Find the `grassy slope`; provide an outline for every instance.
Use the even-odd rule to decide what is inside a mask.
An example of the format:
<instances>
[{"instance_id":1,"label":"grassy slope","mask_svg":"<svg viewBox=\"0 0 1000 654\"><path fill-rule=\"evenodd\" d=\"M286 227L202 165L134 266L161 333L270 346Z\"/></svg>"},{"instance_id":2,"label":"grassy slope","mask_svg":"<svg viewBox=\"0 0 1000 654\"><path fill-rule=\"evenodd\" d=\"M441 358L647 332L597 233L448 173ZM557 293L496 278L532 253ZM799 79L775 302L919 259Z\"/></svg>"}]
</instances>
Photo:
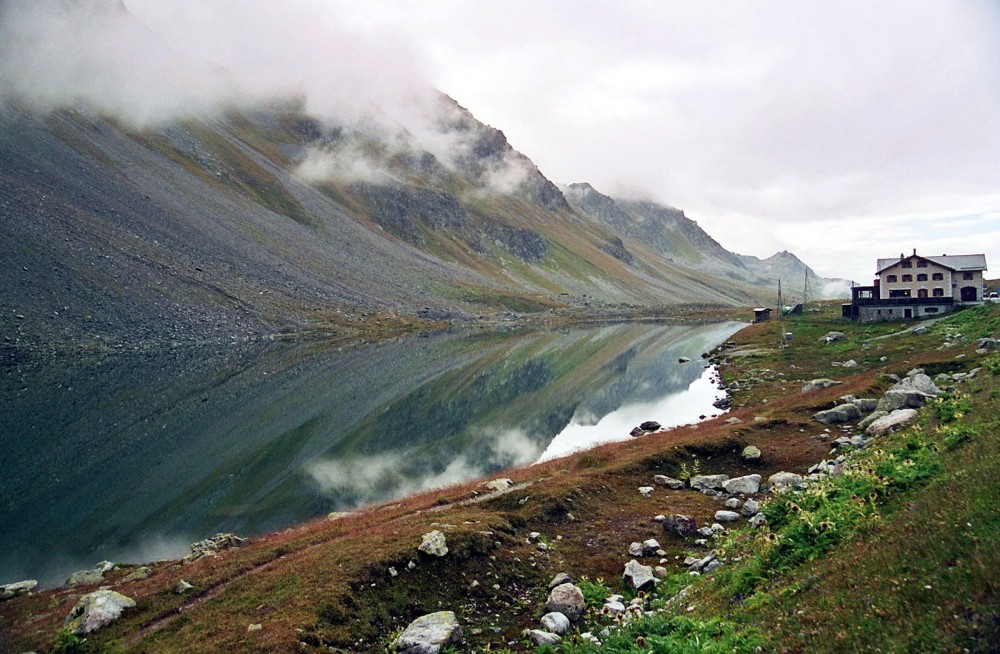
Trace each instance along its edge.
<instances>
[{"instance_id":1,"label":"grassy slope","mask_svg":"<svg viewBox=\"0 0 1000 654\"><path fill-rule=\"evenodd\" d=\"M799 472L828 455L829 444L809 437L823 431L809 416L847 392L869 398L889 387L882 372L901 374L919 364L932 372L966 370L983 363L970 340L1000 331L1000 306L968 311L933 327L929 334L874 340L899 326L842 324L832 311L748 328L734 337L724 375L741 381L732 412L744 422L727 426L721 419L600 448L508 474L523 487L468 505L460 500L485 497L475 483L435 491L333 521L320 521L258 539L248 547L190 565L158 564L147 581L122 582L127 570L111 572L107 583L137 599L140 605L120 622L88 639L89 651L278 651L380 651L395 632L420 613L446 608L458 612L470 649L529 648L519 633L541 616L547 580L561 569L589 578L588 593L617 589L629 541L658 537L672 562L692 549L689 542L664 534L650 518L657 513L683 512L709 523L719 503L698 493L658 491L648 500L635 491L657 473L677 476L697 465L704 473ZM715 574L700 579L678 607L638 623L603 643L604 651L914 651L994 651L1000 606L995 575L1000 566L997 405L1000 381L988 366L976 379L960 385L961 394L925 411L919 428L887 437L866 450L869 463L839 480L853 492L832 486L795 500L800 512L779 501L766 508L772 527L755 538L737 534L721 544L731 560ZM0 605L0 651L49 651L64 615L87 587L45 592ZM451 553L440 561L417 554L420 535L436 526L446 532ZM821 375L839 378L841 386L801 394L801 382ZM690 580L679 563L667 563L674 575L659 590L664 598ZM751 442L765 453L759 465L741 463L738 453ZM831 328L848 333L846 341L821 346L817 338ZM530 531L540 531L551 547L543 553L525 538ZM950 321L965 337L939 350ZM196 586L192 594L175 596L170 589L182 577ZM595 647L569 637L562 651L593 651ZM858 368L831 367L831 361L858 360ZM781 349L779 335L787 329L795 338ZM605 619L594 613L585 629ZM262 631L246 633L252 623L263 624ZM996 357L984 357L999 372Z\"/></svg>"}]
</instances>

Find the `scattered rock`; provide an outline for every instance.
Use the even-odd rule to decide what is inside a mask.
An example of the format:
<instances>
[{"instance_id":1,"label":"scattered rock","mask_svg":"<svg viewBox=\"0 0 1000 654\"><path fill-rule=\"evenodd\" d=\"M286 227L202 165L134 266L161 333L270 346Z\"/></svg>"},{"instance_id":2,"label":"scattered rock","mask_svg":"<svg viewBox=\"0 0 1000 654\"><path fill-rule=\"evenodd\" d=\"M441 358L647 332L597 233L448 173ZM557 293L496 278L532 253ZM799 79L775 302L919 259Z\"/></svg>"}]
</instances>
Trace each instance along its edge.
<instances>
[{"instance_id":1,"label":"scattered rock","mask_svg":"<svg viewBox=\"0 0 1000 654\"><path fill-rule=\"evenodd\" d=\"M723 505L728 509L733 510L737 510L741 508L742 502L737 498L734 497L727 500Z\"/></svg>"},{"instance_id":2,"label":"scattered rock","mask_svg":"<svg viewBox=\"0 0 1000 654\"><path fill-rule=\"evenodd\" d=\"M561 637L557 634L536 629L529 630L528 635L537 646L548 645L554 645L561 641Z\"/></svg>"},{"instance_id":3,"label":"scattered rock","mask_svg":"<svg viewBox=\"0 0 1000 654\"><path fill-rule=\"evenodd\" d=\"M646 540L641 543L641 555L646 556L651 556L657 553L661 548L661 547L657 540L652 538Z\"/></svg>"},{"instance_id":4,"label":"scattered rock","mask_svg":"<svg viewBox=\"0 0 1000 654\"><path fill-rule=\"evenodd\" d=\"M505 491L513 485L513 480L506 478L501 478L499 479L492 480L484 484L487 489L495 491Z\"/></svg>"},{"instance_id":5,"label":"scattered rock","mask_svg":"<svg viewBox=\"0 0 1000 654\"><path fill-rule=\"evenodd\" d=\"M686 357L679 357L678 359L678 363L682 363L681 364L690 362L691 360L690 358Z\"/></svg>"},{"instance_id":6,"label":"scattered rock","mask_svg":"<svg viewBox=\"0 0 1000 654\"><path fill-rule=\"evenodd\" d=\"M550 612L541 617L541 625L547 630L556 634L562 635L568 632L571 626L570 620L561 612Z\"/></svg>"},{"instance_id":7,"label":"scattered rock","mask_svg":"<svg viewBox=\"0 0 1000 654\"><path fill-rule=\"evenodd\" d=\"M104 579L104 573L113 568L113 564L109 562L101 562L91 569L77 571L71 574L64 583L65 586L70 587L81 585L101 583Z\"/></svg>"},{"instance_id":8,"label":"scattered rock","mask_svg":"<svg viewBox=\"0 0 1000 654\"><path fill-rule=\"evenodd\" d=\"M64 625L66 629L75 634L82 635L95 632L120 618L125 609L136 607L136 602L131 598L111 590L103 589L84 595L79 600L67 616Z\"/></svg>"},{"instance_id":9,"label":"scattered rock","mask_svg":"<svg viewBox=\"0 0 1000 654\"><path fill-rule=\"evenodd\" d=\"M827 410L821 411L813 415L812 418L824 424L836 424L848 422L860 419L862 415L858 407L852 403L846 403Z\"/></svg>"},{"instance_id":10,"label":"scattered rock","mask_svg":"<svg viewBox=\"0 0 1000 654\"><path fill-rule=\"evenodd\" d=\"M18 596L30 593L38 584L38 580L24 580L22 581L5 584L0 587L0 601L8 600Z\"/></svg>"},{"instance_id":11,"label":"scattered rock","mask_svg":"<svg viewBox=\"0 0 1000 654\"><path fill-rule=\"evenodd\" d=\"M448 553L448 549L445 536L440 530L434 530L423 535L421 544L418 546L418 550L432 556L443 557Z\"/></svg>"},{"instance_id":12,"label":"scattered rock","mask_svg":"<svg viewBox=\"0 0 1000 654\"><path fill-rule=\"evenodd\" d=\"M681 514L674 514L667 517L662 523L665 531L676 534L683 537L688 537L696 535L697 531L697 524L693 517Z\"/></svg>"},{"instance_id":13,"label":"scattered rock","mask_svg":"<svg viewBox=\"0 0 1000 654\"><path fill-rule=\"evenodd\" d=\"M399 637L392 642L391 649L404 654L438 654L444 648L450 645L458 645L462 640L462 632L454 612L450 611L441 611L422 616L411 622Z\"/></svg>"},{"instance_id":14,"label":"scattered rock","mask_svg":"<svg viewBox=\"0 0 1000 654\"><path fill-rule=\"evenodd\" d=\"M638 426L644 431L650 432L658 430L661 428L661 423L654 421L645 421Z\"/></svg>"},{"instance_id":15,"label":"scattered rock","mask_svg":"<svg viewBox=\"0 0 1000 654\"><path fill-rule=\"evenodd\" d=\"M153 569L148 566L140 566L126 576L122 581L125 582L129 582L143 580L149 578L153 573Z\"/></svg>"},{"instance_id":16,"label":"scattered rock","mask_svg":"<svg viewBox=\"0 0 1000 654\"><path fill-rule=\"evenodd\" d=\"M571 622L577 621L581 616L585 608L585 602L581 589L570 583L564 583L552 589L545 606L546 612L556 612L564 614Z\"/></svg>"},{"instance_id":17,"label":"scattered rock","mask_svg":"<svg viewBox=\"0 0 1000 654\"><path fill-rule=\"evenodd\" d=\"M727 493L735 495L740 494L750 495L758 492L760 487L761 479L761 475L757 474L752 474L745 476L729 479L722 483L723 488Z\"/></svg>"},{"instance_id":18,"label":"scattered rock","mask_svg":"<svg viewBox=\"0 0 1000 654\"><path fill-rule=\"evenodd\" d=\"M714 517L718 522L734 522L740 519L740 514L734 511L728 510L720 510L715 512Z\"/></svg>"},{"instance_id":19,"label":"scattered rock","mask_svg":"<svg viewBox=\"0 0 1000 654\"><path fill-rule=\"evenodd\" d=\"M182 579L177 582L173 588L173 592L178 595L187 593L193 589L193 585Z\"/></svg>"},{"instance_id":20,"label":"scattered rock","mask_svg":"<svg viewBox=\"0 0 1000 654\"><path fill-rule=\"evenodd\" d=\"M772 489L778 490L793 489L798 489L805 488L807 484L802 476L798 474L787 472L778 472L769 477L768 482Z\"/></svg>"},{"instance_id":21,"label":"scattered rock","mask_svg":"<svg viewBox=\"0 0 1000 654\"><path fill-rule=\"evenodd\" d=\"M700 475L692 477L689 481L690 487L697 490L721 490L725 481L729 479L728 475L720 474L715 475Z\"/></svg>"},{"instance_id":22,"label":"scattered rock","mask_svg":"<svg viewBox=\"0 0 1000 654\"><path fill-rule=\"evenodd\" d=\"M249 633L263 630L263 625L260 623L253 623L248 625L247 632Z\"/></svg>"},{"instance_id":23,"label":"scattered rock","mask_svg":"<svg viewBox=\"0 0 1000 654\"><path fill-rule=\"evenodd\" d=\"M751 462L758 461L761 457L761 450L757 446L751 445L747 445L743 450L740 457L745 461Z\"/></svg>"},{"instance_id":24,"label":"scattered rock","mask_svg":"<svg viewBox=\"0 0 1000 654\"><path fill-rule=\"evenodd\" d=\"M638 542L632 542L629 546L628 550L628 554L634 557L638 557L643 555L643 550L642 543Z\"/></svg>"},{"instance_id":25,"label":"scattered rock","mask_svg":"<svg viewBox=\"0 0 1000 654\"><path fill-rule=\"evenodd\" d=\"M565 583L569 583L571 584L575 582L572 576L564 572L560 572L554 576L548 585L547 589L550 591L556 587Z\"/></svg>"},{"instance_id":26,"label":"scattered rock","mask_svg":"<svg viewBox=\"0 0 1000 654\"><path fill-rule=\"evenodd\" d=\"M993 338L980 338L975 341L975 346L980 349L997 349L998 345L998 341Z\"/></svg>"},{"instance_id":27,"label":"scattered rock","mask_svg":"<svg viewBox=\"0 0 1000 654\"><path fill-rule=\"evenodd\" d=\"M623 575L623 579L628 586L638 591L654 588L658 581L654 575L652 567L643 565L634 559L626 564Z\"/></svg>"},{"instance_id":28,"label":"scattered rock","mask_svg":"<svg viewBox=\"0 0 1000 654\"><path fill-rule=\"evenodd\" d=\"M661 580L665 578L669 575L669 571L663 566L655 566L653 570L654 575L656 578Z\"/></svg>"},{"instance_id":29,"label":"scattered rock","mask_svg":"<svg viewBox=\"0 0 1000 654\"><path fill-rule=\"evenodd\" d=\"M761 513L757 513L749 519L749 523L755 528L758 528L767 523L765 516Z\"/></svg>"},{"instance_id":30,"label":"scattered rock","mask_svg":"<svg viewBox=\"0 0 1000 654\"><path fill-rule=\"evenodd\" d=\"M741 424L743 421L739 418L735 416L728 418L724 421L724 423L730 425Z\"/></svg>"},{"instance_id":31,"label":"scattered rock","mask_svg":"<svg viewBox=\"0 0 1000 654\"><path fill-rule=\"evenodd\" d=\"M654 475L654 482L656 485L665 486L670 489L677 490L684 488L684 482L664 475Z\"/></svg>"},{"instance_id":32,"label":"scattered rock","mask_svg":"<svg viewBox=\"0 0 1000 654\"><path fill-rule=\"evenodd\" d=\"M651 496L652 492L655 490L654 487L646 486L638 487L638 491L642 496L647 498Z\"/></svg>"},{"instance_id":33,"label":"scattered rock","mask_svg":"<svg viewBox=\"0 0 1000 654\"><path fill-rule=\"evenodd\" d=\"M818 378L810 381L803 385L801 392L803 393L818 389L828 388L832 386L840 384L841 382L826 378Z\"/></svg>"},{"instance_id":34,"label":"scattered rock","mask_svg":"<svg viewBox=\"0 0 1000 654\"><path fill-rule=\"evenodd\" d=\"M234 547L241 547L247 543L247 539L242 538L230 533L219 533L210 538L199 541L190 545L191 554L186 556L182 559L183 564L187 564L205 556L214 556L220 551Z\"/></svg>"},{"instance_id":35,"label":"scattered rock","mask_svg":"<svg viewBox=\"0 0 1000 654\"><path fill-rule=\"evenodd\" d=\"M851 359L846 361L845 361L840 365L845 368L850 368L857 367L858 363L855 360Z\"/></svg>"},{"instance_id":36,"label":"scattered rock","mask_svg":"<svg viewBox=\"0 0 1000 654\"><path fill-rule=\"evenodd\" d=\"M743 506L740 513L744 516L749 517L753 516L757 514L759 510L759 505L757 501L751 498L746 501Z\"/></svg>"},{"instance_id":37,"label":"scattered rock","mask_svg":"<svg viewBox=\"0 0 1000 654\"><path fill-rule=\"evenodd\" d=\"M909 425L916 421L919 413L914 409L900 409L892 412L877 419L867 426L865 433L871 436L880 436L895 430Z\"/></svg>"}]
</instances>

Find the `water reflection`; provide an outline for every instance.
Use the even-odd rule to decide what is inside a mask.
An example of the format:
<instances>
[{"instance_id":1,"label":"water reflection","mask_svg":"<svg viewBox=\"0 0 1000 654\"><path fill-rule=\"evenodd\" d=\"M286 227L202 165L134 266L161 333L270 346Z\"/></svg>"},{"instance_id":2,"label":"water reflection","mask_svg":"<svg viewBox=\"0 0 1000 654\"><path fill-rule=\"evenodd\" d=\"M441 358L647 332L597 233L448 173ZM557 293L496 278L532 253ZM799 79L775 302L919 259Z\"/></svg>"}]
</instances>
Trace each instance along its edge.
<instances>
[{"instance_id":1,"label":"water reflection","mask_svg":"<svg viewBox=\"0 0 1000 654\"><path fill-rule=\"evenodd\" d=\"M696 357L740 327L732 323L709 327L629 325L513 336L497 334L449 334L333 351L318 345L274 344L263 349L189 350L60 364L0 367L0 432L2 439L0 529L0 583L30 577L53 582L100 559L130 561L181 555L188 543L224 529L246 535L276 529L308 518L494 472L587 445L597 437L620 438L641 420L654 419L666 424L678 413L664 397L701 384L705 369ZM593 427L584 437L577 434L584 424ZM677 364L678 357L692 357L693 363ZM711 412L711 398L699 411Z\"/></svg>"}]
</instances>

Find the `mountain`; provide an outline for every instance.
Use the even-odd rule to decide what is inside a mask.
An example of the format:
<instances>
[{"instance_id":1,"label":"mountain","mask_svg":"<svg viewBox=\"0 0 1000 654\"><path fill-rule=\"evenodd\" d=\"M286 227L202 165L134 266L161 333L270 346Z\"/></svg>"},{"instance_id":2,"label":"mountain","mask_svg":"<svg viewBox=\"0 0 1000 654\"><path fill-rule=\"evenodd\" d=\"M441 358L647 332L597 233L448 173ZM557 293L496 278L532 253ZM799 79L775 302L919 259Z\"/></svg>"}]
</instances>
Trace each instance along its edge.
<instances>
[{"instance_id":1,"label":"mountain","mask_svg":"<svg viewBox=\"0 0 1000 654\"><path fill-rule=\"evenodd\" d=\"M585 182L570 185L563 190L571 206L621 237L643 242L651 247L667 261L728 279L737 288L747 288L748 293L760 293L761 288L765 289L766 298L772 296L779 279L786 285L787 296L801 298L804 282L807 278L813 298L827 297L827 289L846 281L822 278L793 254L783 251L763 260L753 256L741 255L726 250L694 221L686 217L682 210L648 201L617 199L604 195Z\"/></svg>"},{"instance_id":2,"label":"mountain","mask_svg":"<svg viewBox=\"0 0 1000 654\"><path fill-rule=\"evenodd\" d=\"M74 96L46 109L23 97L27 90L0 85L0 265L7 275L0 289L0 348L12 353L37 348L104 350L189 342L224 342L311 333L354 335L417 321L501 319L513 314L559 311L616 314L674 304L751 305L774 296L775 274L812 274L804 265L739 256L725 250L679 210L645 202L612 199L583 184L562 191L503 136L442 93L414 103L421 120L405 123L371 107L363 119L345 120L309 112L304 98L286 97L142 121L106 102L86 102ZM145 38L118 0L66 3L77 10L111 14L134 39ZM171 54L157 41L157 61Z\"/></svg>"}]
</instances>

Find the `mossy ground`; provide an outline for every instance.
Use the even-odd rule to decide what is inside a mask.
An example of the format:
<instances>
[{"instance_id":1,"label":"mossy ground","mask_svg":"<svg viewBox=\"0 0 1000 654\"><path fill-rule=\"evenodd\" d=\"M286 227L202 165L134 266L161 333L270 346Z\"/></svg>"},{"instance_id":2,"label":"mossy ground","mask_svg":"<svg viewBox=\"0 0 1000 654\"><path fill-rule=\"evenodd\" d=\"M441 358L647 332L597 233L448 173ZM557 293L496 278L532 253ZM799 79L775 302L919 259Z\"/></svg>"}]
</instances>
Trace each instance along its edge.
<instances>
[{"instance_id":1,"label":"mossy ground","mask_svg":"<svg viewBox=\"0 0 1000 654\"><path fill-rule=\"evenodd\" d=\"M507 473L518 485L507 493L491 495L477 482L436 490L333 520L318 520L190 564L160 562L149 579L125 583L128 568L111 572L106 583L140 603L120 621L82 644L90 652L243 652L382 651L395 633L421 613L449 608L459 614L469 650L532 649L519 633L535 625L543 610L546 582L562 570L616 593L629 542L655 537L663 545L672 575L659 592L665 598L689 580L680 562L692 544L664 533L651 518L660 513L687 513L707 524L719 503L701 494L657 489L649 499L636 492L657 474L679 476L697 467L702 473L799 472L830 454L824 428L809 417L846 394L873 397L890 386L884 373L904 374L914 366L957 372L983 365L986 370L935 409L926 409L919 428L889 437L872 450L871 475L852 481L875 485L860 504L838 490L796 503L804 513L777 505L767 508L771 529L791 544L771 549L748 535L735 535L722 544L732 560L718 572L698 581L680 608L632 625L601 643L605 651L962 651L993 651L1000 635L1000 597L996 575L1000 565L1000 487L994 479L1000 457L998 413L1000 358L975 353L972 341L1000 329L1000 306L969 310L933 325L926 334L879 338L900 330L899 323L868 326L840 322L834 307L748 328L732 337L722 369L726 381L740 380L731 414L664 433L623 442ZM88 587L47 591L0 605L0 652L53 651L64 616ZM435 528L446 532L450 553L440 560L417 552L421 534ZM836 537L818 537L797 520L803 515L815 524L839 522ZM801 394L804 380L831 376L841 385ZM744 463L738 455L750 443L764 452L759 464ZM563 652L593 651L596 647L570 637L562 645ZM824 344L819 337L832 330L845 332L846 340ZM185 596L171 592L180 578L195 585ZM540 531L545 551L526 536ZM851 369L830 365L850 359L859 364Z\"/></svg>"}]
</instances>

